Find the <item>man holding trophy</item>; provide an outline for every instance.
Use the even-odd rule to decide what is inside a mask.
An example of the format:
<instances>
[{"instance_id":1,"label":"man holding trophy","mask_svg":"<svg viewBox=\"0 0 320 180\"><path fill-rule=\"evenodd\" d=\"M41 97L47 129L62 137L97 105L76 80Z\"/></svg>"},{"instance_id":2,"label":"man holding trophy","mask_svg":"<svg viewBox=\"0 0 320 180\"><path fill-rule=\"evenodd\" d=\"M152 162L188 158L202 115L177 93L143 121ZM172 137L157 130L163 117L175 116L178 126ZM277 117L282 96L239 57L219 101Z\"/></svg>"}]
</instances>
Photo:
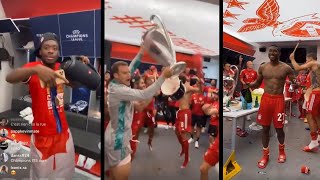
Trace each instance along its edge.
<instances>
[{"instance_id":1,"label":"man holding trophy","mask_svg":"<svg viewBox=\"0 0 320 180\"><path fill-rule=\"evenodd\" d=\"M131 167L131 154L130 141L132 137L131 125L133 117L133 101L139 101L151 99L160 88L167 88L164 94L169 95L173 95L172 98L180 97L184 94L183 90L179 92L180 86L180 81L177 82L169 77L177 77L185 68L185 63L175 63L175 53L173 49L171 39L169 38L161 21L160 20L162 27L158 25L151 28L142 37L143 41L139 52L129 66L126 62L119 61L113 64L111 68L111 73L112 79L109 84L108 89L108 105L110 117L110 121L105 132L105 148L106 164L110 171L110 179L128 179ZM164 66L172 66L165 68L160 76L152 85L147 88L142 90L130 88L131 75L132 75L140 63L145 49L148 53L148 54L160 64ZM160 86L165 82L166 86ZM151 19L158 16L153 15Z\"/></svg>"}]
</instances>

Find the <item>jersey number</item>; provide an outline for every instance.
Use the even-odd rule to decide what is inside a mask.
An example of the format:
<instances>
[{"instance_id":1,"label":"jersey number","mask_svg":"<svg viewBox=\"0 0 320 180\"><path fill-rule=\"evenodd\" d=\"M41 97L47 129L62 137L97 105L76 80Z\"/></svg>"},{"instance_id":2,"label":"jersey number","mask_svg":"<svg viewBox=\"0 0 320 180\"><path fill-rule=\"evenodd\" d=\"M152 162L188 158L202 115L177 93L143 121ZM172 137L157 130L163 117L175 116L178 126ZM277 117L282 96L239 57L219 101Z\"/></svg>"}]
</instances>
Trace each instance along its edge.
<instances>
[{"instance_id":1,"label":"jersey number","mask_svg":"<svg viewBox=\"0 0 320 180\"><path fill-rule=\"evenodd\" d=\"M283 119L285 115L285 113L278 113L278 121L281 121L279 122L283 121Z\"/></svg>"}]
</instances>

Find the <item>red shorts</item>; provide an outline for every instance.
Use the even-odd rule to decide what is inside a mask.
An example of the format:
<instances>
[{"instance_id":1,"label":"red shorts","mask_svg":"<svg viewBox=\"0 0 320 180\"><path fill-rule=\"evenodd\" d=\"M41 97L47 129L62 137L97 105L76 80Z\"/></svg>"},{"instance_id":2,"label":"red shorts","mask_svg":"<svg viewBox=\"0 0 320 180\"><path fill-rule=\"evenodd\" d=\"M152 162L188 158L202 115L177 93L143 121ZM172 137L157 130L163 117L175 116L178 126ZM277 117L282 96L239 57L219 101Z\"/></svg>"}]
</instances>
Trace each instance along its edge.
<instances>
[{"instance_id":1,"label":"red shorts","mask_svg":"<svg viewBox=\"0 0 320 180\"><path fill-rule=\"evenodd\" d=\"M132 126L131 125L132 129L132 134L135 135L138 133L139 129L143 126L146 115L146 113L142 111L143 112L135 112L133 117Z\"/></svg>"},{"instance_id":2,"label":"red shorts","mask_svg":"<svg viewBox=\"0 0 320 180\"><path fill-rule=\"evenodd\" d=\"M154 127L156 123L155 122L155 117L153 113L153 111L145 111L145 123L146 123L148 127Z\"/></svg>"},{"instance_id":3,"label":"red shorts","mask_svg":"<svg viewBox=\"0 0 320 180\"><path fill-rule=\"evenodd\" d=\"M306 104L307 109L306 109L308 113L311 113L313 117L316 117L320 115L320 91L312 91L309 97L309 99Z\"/></svg>"},{"instance_id":4,"label":"red shorts","mask_svg":"<svg viewBox=\"0 0 320 180\"><path fill-rule=\"evenodd\" d=\"M176 122L175 125L178 132L183 132L187 131L188 132L192 132L191 117L191 110L189 109L185 109L183 110L178 110L176 118Z\"/></svg>"},{"instance_id":5,"label":"red shorts","mask_svg":"<svg viewBox=\"0 0 320 180\"><path fill-rule=\"evenodd\" d=\"M262 125L265 126L270 126L273 118L274 127L277 128L283 128L284 124L284 119L285 115L284 110L285 112L285 103L284 96L282 95L272 95L265 93L262 96L261 102L257 118L257 122Z\"/></svg>"},{"instance_id":6,"label":"red shorts","mask_svg":"<svg viewBox=\"0 0 320 180\"><path fill-rule=\"evenodd\" d=\"M204 156L204 161L205 161L212 166L213 166L217 163L219 162L219 135L215 140L210 146L206 152Z\"/></svg>"}]
</instances>

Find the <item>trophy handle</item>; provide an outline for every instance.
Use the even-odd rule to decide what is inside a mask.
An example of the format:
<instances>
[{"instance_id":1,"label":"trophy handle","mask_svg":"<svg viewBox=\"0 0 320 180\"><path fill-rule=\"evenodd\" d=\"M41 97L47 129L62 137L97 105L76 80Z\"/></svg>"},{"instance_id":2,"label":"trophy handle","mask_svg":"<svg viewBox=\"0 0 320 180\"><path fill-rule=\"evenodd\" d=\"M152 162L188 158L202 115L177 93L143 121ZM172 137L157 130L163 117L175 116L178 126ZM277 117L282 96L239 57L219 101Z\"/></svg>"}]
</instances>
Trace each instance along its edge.
<instances>
[{"instance_id":1,"label":"trophy handle","mask_svg":"<svg viewBox=\"0 0 320 180\"><path fill-rule=\"evenodd\" d=\"M160 24L163 29L165 33L166 40L171 43L169 43L169 44L171 51L172 54L174 58L175 63L176 61L176 55L173 47L173 43L171 39L168 35L168 32L163 22L162 23L162 18L161 20L160 16L156 15L151 15L150 20L152 24L157 24L159 27L159 24L155 23L154 20L156 17L160 23Z\"/></svg>"}]
</instances>

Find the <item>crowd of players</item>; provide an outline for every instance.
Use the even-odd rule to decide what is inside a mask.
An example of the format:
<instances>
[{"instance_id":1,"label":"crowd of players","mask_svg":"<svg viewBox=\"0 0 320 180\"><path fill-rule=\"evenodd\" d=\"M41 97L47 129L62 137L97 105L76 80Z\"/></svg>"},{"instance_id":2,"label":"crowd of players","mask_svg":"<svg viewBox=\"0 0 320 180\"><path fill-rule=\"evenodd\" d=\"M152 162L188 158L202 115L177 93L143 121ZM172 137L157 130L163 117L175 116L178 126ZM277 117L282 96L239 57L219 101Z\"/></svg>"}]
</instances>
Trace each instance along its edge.
<instances>
[{"instance_id":1,"label":"crowd of players","mask_svg":"<svg viewBox=\"0 0 320 180\"><path fill-rule=\"evenodd\" d=\"M132 136L130 141L131 155L131 161L134 159L137 149L139 141L139 134L142 128L145 127L148 133L148 146L151 152L154 135L154 131L157 126L159 121L165 121L167 125L164 125L166 129L172 128L175 132L178 140L181 146L180 156L184 156L185 158L181 168L185 168L189 161L189 143L195 142L194 143L195 148L199 148L199 142L200 134L205 132L205 129L208 129L209 145L208 151L205 153L203 162L200 168L202 178L205 179L208 175L208 170L213 166L217 165L219 160L219 140L218 136L219 122L218 112L219 108L219 101L218 90L216 80L212 80L206 86L203 78L204 74L199 72L195 69L186 68L184 72L179 75L179 79L184 85L186 90L185 94L180 100L176 101L172 100L169 96L162 94L161 90L154 94L153 97L147 100L133 102L134 112L131 126ZM144 90L150 86L159 78L161 74L155 66L151 66L141 74L139 69L137 69L131 74L130 85L132 89ZM112 73L107 72L105 75L105 90L106 100L108 98L108 85L111 79ZM105 128L107 129L110 118L108 110L108 100L105 103Z\"/></svg>"},{"instance_id":2,"label":"crowd of players","mask_svg":"<svg viewBox=\"0 0 320 180\"><path fill-rule=\"evenodd\" d=\"M290 97L292 102L297 104L300 114L298 118L309 124L311 140L308 146L304 146L302 150L306 152L314 152L318 150L320 139L320 130L319 126L320 122L320 107L319 109L320 101L319 95L320 89L320 84L319 80L320 74L320 66L317 62L317 57L315 53L308 53L306 57L306 63L299 65L294 58L295 50L289 57L293 68L286 63L280 61L280 48L274 45L269 48L268 56L271 62L266 62L261 64L257 71L253 70L251 61L247 61L246 68L240 71L239 79L242 90L250 88L251 91L258 88L264 88L264 93L261 102L257 117L257 121L262 127L262 134L263 154L262 158L258 161L258 168L264 168L268 165L270 151L269 148L269 136L270 126L272 121L276 130L279 143L279 147L278 162L283 164L286 160L285 145L285 135L283 128L287 121L285 117L288 116L284 99ZM226 63L224 65L224 76L234 77L237 73L230 69L230 64ZM291 117L296 115L290 114ZM296 71L297 75L293 72ZM237 96L235 92L234 96Z\"/></svg>"}]
</instances>

